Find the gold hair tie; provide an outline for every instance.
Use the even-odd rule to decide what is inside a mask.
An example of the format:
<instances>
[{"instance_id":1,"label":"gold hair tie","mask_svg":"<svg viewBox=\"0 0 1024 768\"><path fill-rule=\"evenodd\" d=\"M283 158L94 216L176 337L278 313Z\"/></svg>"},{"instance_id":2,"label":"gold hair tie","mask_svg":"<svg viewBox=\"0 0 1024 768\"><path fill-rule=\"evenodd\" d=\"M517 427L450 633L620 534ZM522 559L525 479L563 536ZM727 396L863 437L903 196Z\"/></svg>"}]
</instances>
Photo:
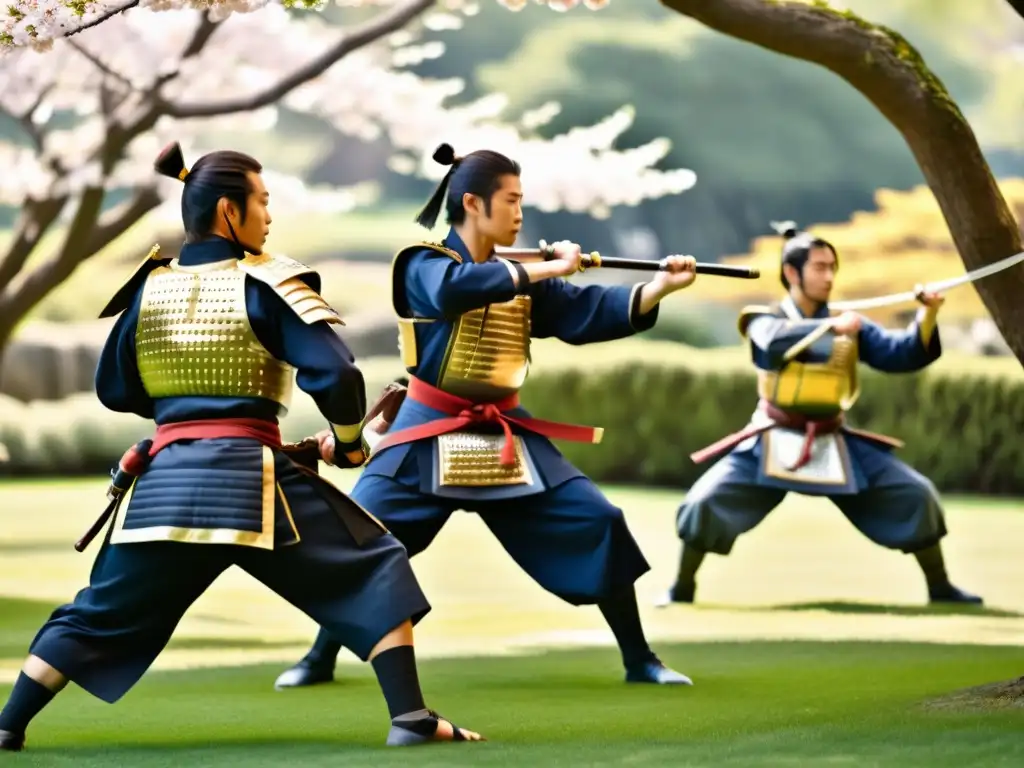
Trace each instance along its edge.
<instances>
[{"instance_id":1,"label":"gold hair tie","mask_svg":"<svg viewBox=\"0 0 1024 768\"><path fill-rule=\"evenodd\" d=\"M189 173L189 169L183 168L178 175L178 179L183 182L184 182Z\"/></svg>"}]
</instances>

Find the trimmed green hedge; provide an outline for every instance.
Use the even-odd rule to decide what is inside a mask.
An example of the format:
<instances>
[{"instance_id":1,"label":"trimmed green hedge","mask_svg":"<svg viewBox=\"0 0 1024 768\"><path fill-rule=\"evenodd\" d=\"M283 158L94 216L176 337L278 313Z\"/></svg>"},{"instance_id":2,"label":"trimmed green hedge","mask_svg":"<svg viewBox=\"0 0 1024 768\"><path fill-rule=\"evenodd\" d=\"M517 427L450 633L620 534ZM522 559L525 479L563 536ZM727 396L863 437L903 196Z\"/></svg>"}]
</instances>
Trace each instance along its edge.
<instances>
[{"instance_id":1,"label":"trimmed green hedge","mask_svg":"<svg viewBox=\"0 0 1024 768\"><path fill-rule=\"evenodd\" d=\"M152 434L153 422L128 414L114 413L104 408L92 393L83 393L58 401L37 401L27 405L0 395L0 444L5 444L11 457L7 463L0 462L0 476L58 476L107 473L131 445ZM299 440L325 428L326 423L311 399L296 387L289 412L281 423L284 440ZM390 380L404 372L399 361L384 359L362 366L368 394L372 401Z\"/></svg>"},{"instance_id":2,"label":"trimmed green hedge","mask_svg":"<svg viewBox=\"0 0 1024 768\"><path fill-rule=\"evenodd\" d=\"M708 373L698 354L692 366L676 361L658 365L642 359L584 368L576 357L559 368L539 366L523 390L523 402L539 417L604 427L604 441L599 446L561 443L566 455L597 481L687 487L708 467L692 464L688 454L745 425L756 402L754 373L719 367ZM1024 495L1024 378L986 375L960 377L947 374L884 376L864 370L861 398L852 414L852 425L901 438L907 445L896 454L929 477L945 492ZM0 442L7 444L12 460L0 468L4 475L59 475L106 472L128 446L150 433L150 424L134 417L106 412L91 394L56 403L21 404L0 400ZM282 424L286 439L298 439L319 430L324 423L310 399L297 390L292 411ZM402 374L398 360L371 360L363 367L371 399L394 376Z\"/></svg>"},{"instance_id":3,"label":"trimmed green hedge","mask_svg":"<svg viewBox=\"0 0 1024 768\"><path fill-rule=\"evenodd\" d=\"M688 455L746 424L757 401L753 372L718 372L702 374L687 366L640 365L618 367L596 376L575 370L531 379L522 395L536 416L605 427L602 445L562 444L562 451L586 473L604 482L689 487L710 464L695 466ZM943 492L1024 495L1024 381L995 376L887 375L862 370L862 395L851 413L850 425L896 437L907 443L896 455L932 479Z\"/></svg>"}]
</instances>

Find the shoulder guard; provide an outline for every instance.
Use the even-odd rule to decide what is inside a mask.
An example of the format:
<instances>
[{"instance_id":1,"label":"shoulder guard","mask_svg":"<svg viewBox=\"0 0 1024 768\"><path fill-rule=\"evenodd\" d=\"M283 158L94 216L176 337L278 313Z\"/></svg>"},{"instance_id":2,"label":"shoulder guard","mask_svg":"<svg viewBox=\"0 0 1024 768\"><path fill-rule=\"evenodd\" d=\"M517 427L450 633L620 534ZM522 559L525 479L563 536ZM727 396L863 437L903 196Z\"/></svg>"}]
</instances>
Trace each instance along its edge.
<instances>
[{"instance_id":1,"label":"shoulder guard","mask_svg":"<svg viewBox=\"0 0 1024 768\"><path fill-rule=\"evenodd\" d=\"M409 259L416 254L431 250L451 258L457 263L463 263L463 257L457 252L446 247L442 243L428 242L419 242L403 248L397 252L393 260L391 273L393 309L399 317L408 317L410 313L408 307L405 296L405 268Z\"/></svg>"},{"instance_id":2,"label":"shoulder guard","mask_svg":"<svg viewBox=\"0 0 1024 768\"><path fill-rule=\"evenodd\" d=\"M749 324L757 317L765 315L778 316L779 308L767 305L748 305L741 310L738 319L737 327L742 338L746 339Z\"/></svg>"},{"instance_id":3,"label":"shoulder guard","mask_svg":"<svg viewBox=\"0 0 1024 768\"><path fill-rule=\"evenodd\" d=\"M160 246L155 244L147 255L135 269L130 277L119 289L104 308L99 315L100 319L114 316L127 309L135 295L145 282L150 273L159 267L168 265L173 259L159 256Z\"/></svg>"},{"instance_id":4,"label":"shoulder guard","mask_svg":"<svg viewBox=\"0 0 1024 768\"><path fill-rule=\"evenodd\" d=\"M254 279L272 288L296 314L308 325L322 320L332 324L345 325L340 316L320 295L321 279L318 273L310 267L288 257L263 253L259 255L248 254L238 262L238 268Z\"/></svg>"}]
</instances>

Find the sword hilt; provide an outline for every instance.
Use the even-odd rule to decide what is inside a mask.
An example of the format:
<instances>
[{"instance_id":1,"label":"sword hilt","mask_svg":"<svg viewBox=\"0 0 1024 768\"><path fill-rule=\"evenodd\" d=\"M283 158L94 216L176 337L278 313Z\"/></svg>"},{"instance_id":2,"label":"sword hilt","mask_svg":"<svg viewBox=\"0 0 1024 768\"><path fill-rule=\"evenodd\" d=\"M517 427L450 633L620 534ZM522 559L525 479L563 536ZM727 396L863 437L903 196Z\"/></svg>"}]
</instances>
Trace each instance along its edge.
<instances>
[{"instance_id":1,"label":"sword hilt","mask_svg":"<svg viewBox=\"0 0 1024 768\"><path fill-rule=\"evenodd\" d=\"M659 261L608 257L602 257L597 251L581 254L581 271L586 269L603 267L647 271L663 271ZM760 275L759 268L698 262L694 270L698 274L745 279L758 279ZM548 244L543 240L539 240L538 250L546 262L556 258L554 246Z\"/></svg>"}]
</instances>

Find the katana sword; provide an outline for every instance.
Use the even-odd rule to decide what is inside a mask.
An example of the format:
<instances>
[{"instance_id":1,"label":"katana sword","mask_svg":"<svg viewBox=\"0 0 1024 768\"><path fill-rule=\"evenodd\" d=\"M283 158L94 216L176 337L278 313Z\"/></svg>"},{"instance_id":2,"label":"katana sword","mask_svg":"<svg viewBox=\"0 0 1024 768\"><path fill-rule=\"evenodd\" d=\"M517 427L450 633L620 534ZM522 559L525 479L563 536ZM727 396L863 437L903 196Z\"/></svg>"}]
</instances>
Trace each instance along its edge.
<instances>
[{"instance_id":1,"label":"katana sword","mask_svg":"<svg viewBox=\"0 0 1024 768\"><path fill-rule=\"evenodd\" d=\"M1024 252L1022 252L968 272L960 276L919 286L914 290L877 297L829 303L829 308L840 311L859 311L889 306L917 300L918 295L922 293L933 293L940 294L952 289L981 279L1003 271L1024 261Z\"/></svg>"},{"instance_id":2,"label":"katana sword","mask_svg":"<svg viewBox=\"0 0 1024 768\"><path fill-rule=\"evenodd\" d=\"M660 262L649 260L606 257L595 251L588 254L582 254L581 265L582 269L599 268L613 268L643 271L665 271ZM556 259L554 247L541 240L538 248L495 248L495 254L510 260L522 262L548 261ZM696 273L710 275L746 279L758 279L761 273L757 268L697 262Z\"/></svg>"}]
</instances>

